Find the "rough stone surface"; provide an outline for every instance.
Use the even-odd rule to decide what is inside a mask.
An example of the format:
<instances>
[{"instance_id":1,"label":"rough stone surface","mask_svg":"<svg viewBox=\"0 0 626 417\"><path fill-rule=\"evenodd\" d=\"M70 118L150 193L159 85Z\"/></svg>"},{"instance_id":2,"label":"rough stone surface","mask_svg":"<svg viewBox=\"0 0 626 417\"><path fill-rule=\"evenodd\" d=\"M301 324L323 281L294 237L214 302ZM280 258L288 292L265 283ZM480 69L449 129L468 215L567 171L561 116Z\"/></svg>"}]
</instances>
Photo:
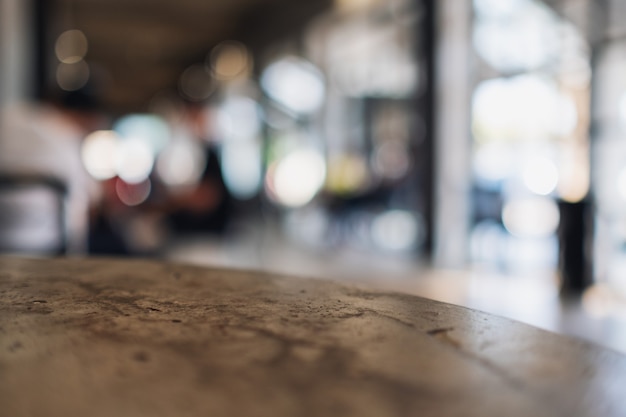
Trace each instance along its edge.
<instances>
[{"instance_id":1,"label":"rough stone surface","mask_svg":"<svg viewBox=\"0 0 626 417\"><path fill-rule=\"evenodd\" d=\"M408 295L370 291L318 280L297 279L244 271L212 269L150 261L103 259L29 259L0 257L0 416L132 416L362 416L626 416L626 357L579 340L560 336L495 316Z\"/></svg>"}]
</instances>

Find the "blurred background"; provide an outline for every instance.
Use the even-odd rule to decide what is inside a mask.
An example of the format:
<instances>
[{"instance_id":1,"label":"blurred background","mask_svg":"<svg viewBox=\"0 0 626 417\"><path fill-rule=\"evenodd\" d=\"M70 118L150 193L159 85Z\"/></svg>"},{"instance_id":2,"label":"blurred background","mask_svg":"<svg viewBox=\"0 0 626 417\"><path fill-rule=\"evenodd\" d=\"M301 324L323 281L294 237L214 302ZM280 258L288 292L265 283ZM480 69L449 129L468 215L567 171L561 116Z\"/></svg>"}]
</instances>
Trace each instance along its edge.
<instances>
[{"instance_id":1,"label":"blurred background","mask_svg":"<svg viewBox=\"0 0 626 417\"><path fill-rule=\"evenodd\" d=\"M626 39L626 2L619 0L187 0L0 0L0 252L45 256L62 254L136 256L327 278L420 295L475 308L577 336L626 352Z\"/></svg>"}]
</instances>

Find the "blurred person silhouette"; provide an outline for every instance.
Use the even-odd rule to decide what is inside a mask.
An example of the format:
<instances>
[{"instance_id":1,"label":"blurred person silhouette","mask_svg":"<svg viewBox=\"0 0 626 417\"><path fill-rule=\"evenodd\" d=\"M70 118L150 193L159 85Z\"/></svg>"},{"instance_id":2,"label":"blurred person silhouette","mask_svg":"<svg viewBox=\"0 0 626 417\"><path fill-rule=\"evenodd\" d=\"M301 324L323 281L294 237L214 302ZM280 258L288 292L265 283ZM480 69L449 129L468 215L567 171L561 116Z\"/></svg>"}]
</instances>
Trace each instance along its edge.
<instances>
[{"instance_id":1,"label":"blurred person silhouette","mask_svg":"<svg viewBox=\"0 0 626 417\"><path fill-rule=\"evenodd\" d=\"M4 179L0 197L0 250L51 253L58 252L85 253L87 243L89 206L99 198L98 184L90 178L83 166L80 155L81 142L88 133L104 125L105 120L93 95L88 89L82 89L40 102L14 104L1 109L0 122L0 176ZM55 203L53 199L60 200L61 204Z\"/></svg>"},{"instance_id":2,"label":"blurred person silhouette","mask_svg":"<svg viewBox=\"0 0 626 417\"><path fill-rule=\"evenodd\" d=\"M167 222L172 232L179 235L206 234L223 235L227 230L231 222L233 205L232 197L225 183L223 178L217 144L215 138L209 136L207 109L200 103L187 103L185 111L185 122L194 139L198 141L204 150L205 165L197 185L185 192L173 196L170 201L171 209L167 217Z\"/></svg>"}]
</instances>

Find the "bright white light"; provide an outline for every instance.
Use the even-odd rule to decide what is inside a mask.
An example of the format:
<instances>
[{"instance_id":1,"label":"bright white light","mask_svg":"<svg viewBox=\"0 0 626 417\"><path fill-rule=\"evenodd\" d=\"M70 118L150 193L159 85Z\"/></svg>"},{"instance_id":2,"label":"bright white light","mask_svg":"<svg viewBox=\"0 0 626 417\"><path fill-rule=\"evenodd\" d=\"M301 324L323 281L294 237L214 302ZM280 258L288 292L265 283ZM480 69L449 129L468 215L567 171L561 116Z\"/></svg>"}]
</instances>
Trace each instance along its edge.
<instances>
[{"instance_id":1,"label":"bright white light","mask_svg":"<svg viewBox=\"0 0 626 417\"><path fill-rule=\"evenodd\" d=\"M112 128L123 138L131 138L143 141L151 150L154 156L167 145L170 139L170 129L167 123L159 116L147 114L134 114L120 118Z\"/></svg>"},{"instance_id":2,"label":"bright white light","mask_svg":"<svg viewBox=\"0 0 626 417\"><path fill-rule=\"evenodd\" d=\"M473 169L479 182L488 183L497 183L511 176L514 167L513 160L513 155L510 146L504 143L494 142L489 142L477 147L473 160Z\"/></svg>"},{"instance_id":3,"label":"bright white light","mask_svg":"<svg viewBox=\"0 0 626 417\"><path fill-rule=\"evenodd\" d=\"M82 31L78 30L67 30L58 37L55 44L55 53L59 61L66 64L74 64L82 60L85 56L88 50L88 42L86 37Z\"/></svg>"},{"instance_id":4,"label":"bright white light","mask_svg":"<svg viewBox=\"0 0 626 417\"><path fill-rule=\"evenodd\" d=\"M503 209L502 216L505 227L511 234L521 237L545 237L555 233L559 224L560 218L558 206L552 199L543 197L535 197L530 199L514 200L506 203Z\"/></svg>"},{"instance_id":5,"label":"bright white light","mask_svg":"<svg viewBox=\"0 0 626 417\"><path fill-rule=\"evenodd\" d=\"M622 125L626 126L626 92L625 92L621 94L618 105L618 113L622 123Z\"/></svg>"},{"instance_id":6,"label":"bright white light","mask_svg":"<svg viewBox=\"0 0 626 417\"><path fill-rule=\"evenodd\" d=\"M534 193L541 195L547 195L553 192L557 187L559 179L559 175L556 165L549 159L541 156L530 161L525 165L523 173L523 181L525 186Z\"/></svg>"},{"instance_id":7,"label":"bright white light","mask_svg":"<svg viewBox=\"0 0 626 417\"><path fill-rule=\"evenodd\" d=\"M259 107L257 102L248 97L236 96L230 96L220 105L218 115L218 126L220 134L227 139L247 139L254 138L259 132L261 127Z\"/></svg>"},{"instance_id":8,"label":"bright white light","mask_svg":"<svg viewBox=\"0 0 626 417\"><path fill-rule=\"evenodd\" d=\"M376 245L384 249L395 251L407 250L414 246L416 242L420 232L418 223L414 215L409 212L400 210L389 210L377 216L373 221L371 227L371 235L372 239Z\"/></svg>"},{"instance_id":9,"label":"bright white light","mask_svg":"<svg viewBox=\"0 0 626 417\"><path fill-rule=\"evenodd\" d=\"M156 172L166 185L174 187L180 187L192 185L198 182L204 169L206 162L202 147L197 143L190 140L177 140L168 145L161 153L158 158L156 166Z\"/></svg>"},{"instance_id":10,"label":"bright white light","mask_svg":"<svg viewBox=\"0 0 626 417\"><path fill-rule=\"evenodd\" d=\"M319 152L312 150L298 150L289 154L277 163L272 173L271 186L277 200L286 206L295 207L303 206L313 199L313 198L323 185L325 177L326 168L323 156Z\"/></svg>"},{"instance_id":11,"label":"bright white light","mask_svg":"<svg viewBox=\"0 0 626 417\"><path fill-rule=\"evenodd\" d=\"M530 1L526 0L473 0L476 15L494 18L501 18L513 16L522 7L526 5Z\"/></svg>"},{"instance_id":12,"label":"bright white light","mask_svg":"<svg viewBox=\"0 0 626 417\"><path fill-rule=\"evenodd\" d=\"M82 144L81 151L82 160L86 170L94 178L100 180L105 180L116 176L116 160L118 155L119 143L119 138L114 131L96 131L87 136Z\"/></svg>"},{"instance_id":13,"label":"bright white light","mask_svg":"<svg viewBox=\"0 0 626 417\"><path fill-rule=\"evenodd\" d=\"M561 45L561 36L558 16L548 7L540 2L528 0L501 1L487 0L476 0L474 3L478 18L474 30L473 37L475 48L479 55L495 68L500 71L517 71L533 69L544 65L559 54Z\"/></svg>"},{"instance_id":14,"label":"bright white light","mask_svg":"<svg viewBox=\"0 0 626 417\"><path fill-rule=\"evenodd\" d=\"M152 150L143 140L132 138L121 141L118 154L116 161L116 170L120 178L131 184L135 184L146 180L151 173L154 162L154 156Z\"/></svg>"},{"instance_id":15,"label":"bright white light","mask_svg":"<svg viewBox=\"0 0 626 417\"><path fill-rule=\"evenodd\" d=\"M622 168L619 173L617 179L617 190L621 199L626 202L626 168Z\"/></svg>"},{"instance_id":16,"label":"bright white light","mask_svg":"<svg viewBox=\"0 0 626 417\"><path fill-rule=\"evenodd\" d=\"M485 81L476 88L473 98L473 128L476 138L480 141L510 139L522 140L531 139L543 139L547 136L554 135L563 136L571 133L577 124L578 117L575 106L571 99L560 92L557 85L551 80L534 75L524 75L511 78L502 78Z\"/></svg>"},{"instance_id":17,"label":"bright white light","mask_svg":"<svg viewBox=\"0 0 626 417\"><path fill-rule=\"evenodd\" d=\"M282 59L268 66L263 72L261 79L261 86L272 99L289 109L297 113L304 114L309 114L315 112L323 103L325 92L323 77L320 71L314 66L306 60L291 56Z\"/></svg>"},{"instance_id":18,"label":"bright white light","mask_svg":"<svg viewBox=\"0 0 626 417\"><path fill-rule=\"evenodd\" d=\"M222 171L225 183L229 190L236 198L243 199L248 199L252 197L259 191L262 181L262 166L261 147L259 143L255 141L237 143L225 142L222 147L221 153Z\"/></svg>"}]
</instances>

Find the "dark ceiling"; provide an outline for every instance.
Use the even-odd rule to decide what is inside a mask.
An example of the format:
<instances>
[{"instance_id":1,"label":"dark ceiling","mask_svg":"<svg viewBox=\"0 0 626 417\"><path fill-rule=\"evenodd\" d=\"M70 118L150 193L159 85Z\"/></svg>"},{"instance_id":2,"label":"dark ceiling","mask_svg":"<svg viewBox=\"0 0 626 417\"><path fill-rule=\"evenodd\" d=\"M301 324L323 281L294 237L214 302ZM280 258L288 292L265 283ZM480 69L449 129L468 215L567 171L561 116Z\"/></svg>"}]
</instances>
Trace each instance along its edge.
<instances>
[{"instance_id":1,"label":"dark ceiling","mask_svg":"<svg viewBox=\"0 0 626 417\"><path fill-rule=\"evenodd\" d=\"M180 75L189 65L201 62L212 47L224 40L234 39L243 42L256 54L274 41L296 36L308 21L331 6L331 0L72 0L58 0L46 4L47 47L49 55L54 58L52 41L63 31L69 29L81 29L89 41L89 50L86 58L98 83L100 99L108 110L116 112L145 111L150 100L159 92L175 89ZM53 66L49 65L48 71L54 71Z\"/></svg>"}]
</instances>

